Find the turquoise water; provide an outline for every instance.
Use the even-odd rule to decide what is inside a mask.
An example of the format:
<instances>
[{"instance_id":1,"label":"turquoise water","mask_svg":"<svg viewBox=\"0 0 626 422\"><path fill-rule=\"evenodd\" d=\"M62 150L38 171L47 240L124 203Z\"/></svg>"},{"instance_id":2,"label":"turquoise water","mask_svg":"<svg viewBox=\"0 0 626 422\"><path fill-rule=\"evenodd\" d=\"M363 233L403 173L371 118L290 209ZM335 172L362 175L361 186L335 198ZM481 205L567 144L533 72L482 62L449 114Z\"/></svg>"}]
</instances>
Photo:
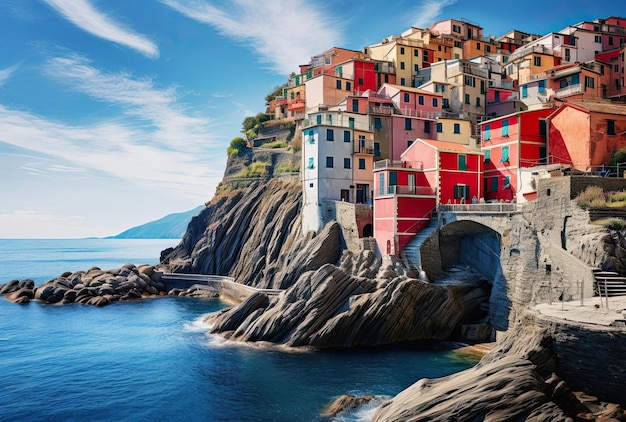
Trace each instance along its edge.
<instances>
[{"instance_id":1,"label":"turquoise water","mask_svg":"<svg viewBox=\"0 0 626 422\"><path fill-rule=\"evenodd\" d=\"M422 377L439 377L467 368L469 363L453 359L446 350L381 350L333 352L288 352L278 349L234 344L208 334L201 316L228 306L220 301L169 297L129 303L117 303L100 309L81 305L51 306L32 302L22 307L0 299L0 421L323 421L320 412L329 401L341 394L372 394L384 397L394 395ZM63 250L56 258L69 257L68 263L83 263L81 240ZM367 420L381 399L369 406L334 420ZM22 257L34 274L37 270L37 257L32 261ZM14 242L10 256L19 257L19 241ZM1 253L0 269L10 267ZM131 256L142 256L130 253L122 262L136 262ZM50 258L40 254L39 259L49 266ZM43 277L47 279L56 276L56 271ZM77 269L87 269L94 260Z\"/></svg>"}]
</instances>

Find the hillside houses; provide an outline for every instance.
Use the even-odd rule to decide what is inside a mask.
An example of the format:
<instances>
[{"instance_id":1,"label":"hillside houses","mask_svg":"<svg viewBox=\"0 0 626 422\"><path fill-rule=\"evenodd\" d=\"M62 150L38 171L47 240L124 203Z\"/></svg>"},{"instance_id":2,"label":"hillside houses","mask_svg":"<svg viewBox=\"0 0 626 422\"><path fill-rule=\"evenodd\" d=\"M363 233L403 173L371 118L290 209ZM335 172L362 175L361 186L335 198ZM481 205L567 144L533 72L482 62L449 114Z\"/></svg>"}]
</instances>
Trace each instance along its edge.
<instances>
[{"instance_id":1,"label":"hillside houses","mask_svg":"<svg viewBox=\"0 0 626 422\"><path fill-rule=\"evenodd\" d=\"M267 104L272 118L293 120L302 140L303 230L319 231L332 216L332 201L355 205L354 217L357 227L372 227L382 253L400 255L404 246L426 223L439 204L478 201L533 201L537 176L550 174L548 169L595 174L608 165L613 152L626 146L626 95L624 65L626 50L626 18L612 17L571 25L559 31L543 35L514 30L499 37L485 36L479 23L451 19L435 22L427 28L411 28L357 51L334 47L313 57L288 79L282 93ZM373 207L373 215L356 211L361 206ZM371 233L344 234L357 239Z\"/></svg>"}]
</instances>

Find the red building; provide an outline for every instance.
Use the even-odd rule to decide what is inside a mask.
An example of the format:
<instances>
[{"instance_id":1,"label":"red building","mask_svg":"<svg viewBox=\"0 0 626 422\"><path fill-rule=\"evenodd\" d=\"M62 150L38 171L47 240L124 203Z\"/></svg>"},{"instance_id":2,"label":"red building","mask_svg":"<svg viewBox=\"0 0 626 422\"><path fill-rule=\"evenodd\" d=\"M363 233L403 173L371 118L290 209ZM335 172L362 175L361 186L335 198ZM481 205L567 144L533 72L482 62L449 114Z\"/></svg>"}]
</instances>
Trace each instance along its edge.
<instances>
[{"instance_id":1,"label":"red building","mask_svg":"<svg viewBox=\"0 0 626 422\"><path fill-rule=\"evenodd\" d=\"M485 200L496 200L524 202L534 198L533 190L522 186L521 169L540 165L547 164L546 127L546 119L554 109L540 109L538 110L526 111L495 118L481 123L481 145L484 161L484 169L483 184L485 195ZM518 195L519 192L528 192L527 196Z\"/></svg>"},{"instance_id":2,"label":"red building","mask_svg":"<svg viewBox=\"0 0 626 422\"><path fill-rule=\"evenodd\" d=\"M604 166L608 165L613 151L626 147L626 107L622 104L617 104L606 101L574 101L565 103L548 117L548 148L550 156L556 162L571 164L574 169L581 171L599 171Z\"/></svg>"},{"instance_id":3,"label":"red building","mask_svg":"<svg viewBox=\"0 0 626 422\"><path fill-rule=\"evenodd\" d=\"M374 174L374 235L381 251L386 254L399 256L406 245L416 234L429 224L438 203L451 203L470 202L474 196L481 197L481 177L482 165L481 154L464 145L449 142L417 139L402 155L399 161L385 160L375 163Z\"/></svg>"}]
</instances>

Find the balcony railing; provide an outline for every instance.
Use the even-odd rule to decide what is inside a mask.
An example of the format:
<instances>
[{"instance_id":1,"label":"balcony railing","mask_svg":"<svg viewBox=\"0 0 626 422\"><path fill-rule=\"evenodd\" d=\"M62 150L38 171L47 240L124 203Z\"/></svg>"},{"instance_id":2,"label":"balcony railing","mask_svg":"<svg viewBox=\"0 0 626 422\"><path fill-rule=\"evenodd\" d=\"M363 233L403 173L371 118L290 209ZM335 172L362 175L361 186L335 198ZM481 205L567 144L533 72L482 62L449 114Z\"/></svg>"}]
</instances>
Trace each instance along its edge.
<instances>
[{"instance_id":1,"label":"balcony railing","mask_svg":"<svg viewBox=\"0 0 626 422\"><path fill-rule=\"evenodd\" d=\"M423 162L419 161L407 161L384 159L386 160L381 160L374 163L374 169L379 170L387 168L399 168L412 169L423 170Z\"/></svg>"},{"instance_id":2,"label":"balcony railing","mask_svg":"<svg viewBox=\"0 0 626 422\"><path fill-rule=\"evenodd\" d=\"M492 203L462 204L442 204L438 207L440 212L451 212L495 214L506 213L519 212L523 209L523 204L513 203L505 203L496 202Z\"/></svg>"},{"instance_id":3,"label":"balcony railing","mask_svg":"<svg viewBox=\"0 0 626 422\"><path fill-rule=\"evenodd\" d=\"M372 114L377 114L390 115L394 114L394 108L392 107L380 107L374 106L376 107L369 107L369 112Z\"/></svg>"},{"instance_id":4,"label":"balcony railing","mask_svg":"<svg viewBox=\"0 0 626 422\"><path fill-rule=\"evenodd\" d=\"M581 88L581 84L574 84L576 85L571 85L554 91L555 98L556 97L564 97L578 94L582 92Z\"/></svg>"},{"instance_id":5,"label":"balcony railing","mask_svg":"<svg viewBox=\"0 0 626 422\"><path fill-rule=\"evenodd\" d=\"M442 115L438 112L430 112L422 110L411 109L407 108L401 108L394 114L400 114L406 116L412 117L416 117L430 119L436 119Z\"/></svg>"},{"instance_id":6,"label":"balcony railing","mask_svg":"<svg viewBox=\"0 0 626 422\"><path fill-rule=\"evenodd\" d=\"M436 188L418 186L398 185L393 185L391 186L385 187L381 190L380 188L376 188L374 194L375 198L376 197L391 195L404 195L427 196L436 196Z\"/></svg>"}]
</instances>

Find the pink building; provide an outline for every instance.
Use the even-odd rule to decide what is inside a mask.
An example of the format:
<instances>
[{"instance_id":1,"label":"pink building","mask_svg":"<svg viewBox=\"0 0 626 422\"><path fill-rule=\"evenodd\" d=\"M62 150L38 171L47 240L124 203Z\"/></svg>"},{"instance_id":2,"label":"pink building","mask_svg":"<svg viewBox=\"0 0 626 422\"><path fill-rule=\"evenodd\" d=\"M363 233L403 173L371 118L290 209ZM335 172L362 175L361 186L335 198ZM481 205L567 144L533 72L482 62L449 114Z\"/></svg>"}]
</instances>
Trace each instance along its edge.
<instances>
[{"instance_id":1,"label":"pink building","mask_svg":"<svg viewBox=\"0 0 626 422\"><path fill-rule=\"evenodd\" d=\"M481 196L482 162L480 153L472 150L467 146L449 142L417 139L402 155L400 160L385 160L375 163L374 174L374 235L381 251L386 254L399 256L406 245L416 234L429 224L438 203L450 203L471 202L472 198Z\"/></svg>"}]
</instances>

